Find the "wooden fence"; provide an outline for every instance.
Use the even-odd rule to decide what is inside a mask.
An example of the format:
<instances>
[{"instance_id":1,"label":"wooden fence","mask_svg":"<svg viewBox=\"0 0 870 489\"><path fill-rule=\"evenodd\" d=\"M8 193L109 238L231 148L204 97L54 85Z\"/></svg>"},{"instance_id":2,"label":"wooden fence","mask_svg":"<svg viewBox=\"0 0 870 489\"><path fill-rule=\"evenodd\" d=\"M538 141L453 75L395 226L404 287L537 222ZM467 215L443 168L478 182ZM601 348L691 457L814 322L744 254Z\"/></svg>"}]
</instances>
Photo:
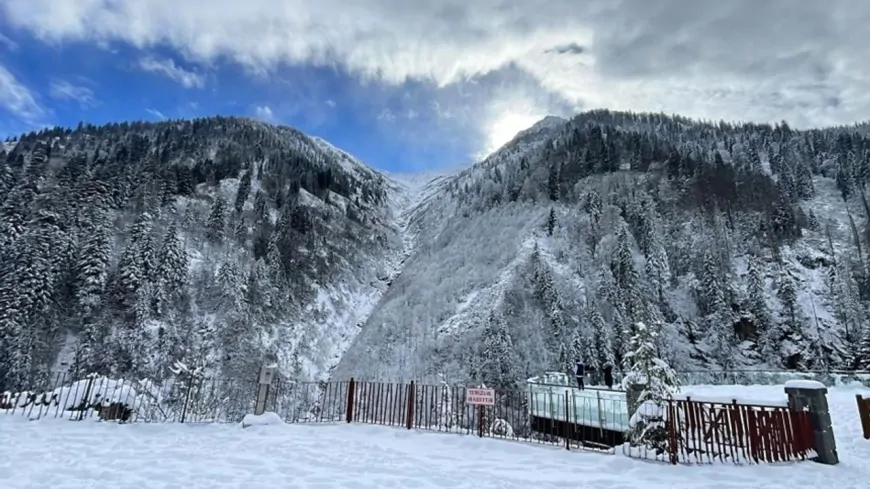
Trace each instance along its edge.
<instances>
[{"instance_id":1,"label":"wooden fence","mask_svg":"<svg viewBox=\"0 0 870 489\"><path fill-rule=\"evenodd\" d=\"M866 439L870 439L870 399L864 399L860 394L856 394L856 398L858 407L859 417L860 418L863 432L863 437Z\"/></svg>"},{"instance_id":2,"label":"wooden fence","mask_svg":"<svg viewBox=\"0 0 870 489\"><path fill-rule=\"evenodd\" d=\"M705 464L721 462L729 462L737 464L754 464L805 460L813 456L813 431L809 411L794 411L784 406L743 404L736 401L729 403L694 401L688 398L684 400L672 400L667 403L665 418L666 441L654 450L642 444L626 447L627 454L634 457L655 459L673 464Z\"/></svg>"}]
</instances>

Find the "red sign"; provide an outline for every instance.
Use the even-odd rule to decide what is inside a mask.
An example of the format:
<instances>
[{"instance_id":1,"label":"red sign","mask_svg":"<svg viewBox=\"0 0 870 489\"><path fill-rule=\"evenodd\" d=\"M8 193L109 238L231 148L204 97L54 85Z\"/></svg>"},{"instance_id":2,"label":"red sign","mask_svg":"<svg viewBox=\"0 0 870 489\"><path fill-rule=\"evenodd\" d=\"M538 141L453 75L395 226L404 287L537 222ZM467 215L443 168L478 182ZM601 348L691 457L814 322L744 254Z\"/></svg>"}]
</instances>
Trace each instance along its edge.
<instances>
[{"instance_id":1,"label":"red sign","mask_svg":"<svg viewBox=\"0 0 870 489\"><path fill-rule=\"evenodd\" d=\"M465 402L470 405L487 406L495 406L495 393L494 389L476 388L466 388L466 393Z\"/></svg>"}]
</instances>

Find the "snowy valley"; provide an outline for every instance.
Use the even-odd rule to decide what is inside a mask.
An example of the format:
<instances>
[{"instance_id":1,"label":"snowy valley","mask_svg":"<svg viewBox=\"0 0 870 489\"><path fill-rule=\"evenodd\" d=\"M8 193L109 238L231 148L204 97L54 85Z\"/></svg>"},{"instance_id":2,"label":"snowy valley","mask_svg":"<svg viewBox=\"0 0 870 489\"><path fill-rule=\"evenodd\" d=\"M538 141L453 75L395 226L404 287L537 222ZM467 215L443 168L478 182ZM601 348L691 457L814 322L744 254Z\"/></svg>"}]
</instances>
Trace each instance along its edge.
<instances>
[{"instance_id":1,"label":"snowy valley","mask_svg":"<svg viewBox=\"0 0 870 489\"><path fill-rule=\"evenodd\" d=\"M390 175L378 172L326 142L287 128L235 117L56 129L21 136L0 155L0 385L13 388L41 383L57 369L166 379L177 361L219 377L248 381L267 353L278 356L281 378L295 380L343 379L475 383L510 389L545 370L564 370L580 356L592 367L620 363L632 323L662 322L661 352L677 370L870 368L869 275L870 214L863 190L870 177L870 140L846 127L796 132L785 125L710 124L669 116L595 111L567 120L548 117L469 169L423 175Z\"/></svg>"}]
</instances>

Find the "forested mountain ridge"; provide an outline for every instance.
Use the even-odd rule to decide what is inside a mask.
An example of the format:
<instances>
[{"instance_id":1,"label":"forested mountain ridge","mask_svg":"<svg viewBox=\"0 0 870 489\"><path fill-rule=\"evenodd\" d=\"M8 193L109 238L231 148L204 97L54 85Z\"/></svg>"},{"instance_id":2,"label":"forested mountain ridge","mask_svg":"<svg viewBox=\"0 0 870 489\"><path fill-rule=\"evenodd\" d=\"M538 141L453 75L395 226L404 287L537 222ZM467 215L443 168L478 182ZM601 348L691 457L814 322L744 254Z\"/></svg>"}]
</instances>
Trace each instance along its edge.
<instances>
[{"instance_id":1,"label":"forested mountain ridge","mask_svg":"<svg viewBox=\"0 0 870 489\"><path fill-rule=\"evenodd\" d=\"M566 371L574 358L583 358L589 365L620 364L632 323L658 320L665 324L661 352L680 370L759 368L786 369L870 368L870 330L867 313L870 285L867 258L870 216L864 190L870 175L870 141L853 127L796 132L787 125L708 123L672 116L591 111L564 122L549 118L474 166L440 182L437 195L416 209L415 221L421 230L420 244L335 371L337 377L424 378L511 387L544 370Z\"/></svg>"},{"instance_id":2,"label":"forested mountain ridge","mask_svg":"<svg viewBox=\"0 0 870 489\"><path fill-rule=\"evenodd\" d=\"M112 124L99 127L83 124L74 130L58 128L25 135L0 152L0 384L25 386L66 362L76 372L94 371L166 379L175 361L214 371L229 378L251 378L266 351L280 355L286 375L311 376L330 367L390 278L403 250L395 219L395 183L324 142L291 129L239 118L218 117L188 121Z\"/></svg>"},{"instance_id":3,"label":"forested mountain ridge","mask_svg":"<svg viewBox=\"0 0 870 489\"><path fill-rule=\"evenodd\" d=\"M631 327L637 320L663 322L662 354L679 370L727 368L870 368L869 274L870 212L864 189L870 177L870 142L858 126L796 132L786 125L707 123L674 116L592 110L570 119L546 118L479 163L451 174L424 179L378 173L326 142L287 128L236 117L47 130L7 143L0 159L0 374L7 385L24 384L67 361L74 370L170 379L176 360L230 379L251 379L265 353L277 353L282 376L290 379L355 378L483 383L507 389L544 370L564 370L578 356L594 367L620 362Z\"/></svg>"}]
</instances>

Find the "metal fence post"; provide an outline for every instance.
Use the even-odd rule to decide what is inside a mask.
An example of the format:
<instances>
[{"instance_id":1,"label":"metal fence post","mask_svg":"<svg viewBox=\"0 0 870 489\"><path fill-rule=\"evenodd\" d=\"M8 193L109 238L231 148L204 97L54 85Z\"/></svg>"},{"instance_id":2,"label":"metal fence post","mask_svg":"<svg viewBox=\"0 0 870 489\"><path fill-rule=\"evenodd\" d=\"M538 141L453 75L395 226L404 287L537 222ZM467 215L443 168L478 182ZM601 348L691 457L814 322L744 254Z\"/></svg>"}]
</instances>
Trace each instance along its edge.
<instances>
[{"instance_id":1,"label":"metal fence post","mask_svg":"<svg viewBox=\"0 0 870 489\"><path fill-rule=\"evenodd\" d=\"M565 411L565 446L566 450L570 450L570 439L572 424L571 419L569 415L569 392L567 389L565 392L565 401L564 405Z\"/></svg>"}]
</instances>

